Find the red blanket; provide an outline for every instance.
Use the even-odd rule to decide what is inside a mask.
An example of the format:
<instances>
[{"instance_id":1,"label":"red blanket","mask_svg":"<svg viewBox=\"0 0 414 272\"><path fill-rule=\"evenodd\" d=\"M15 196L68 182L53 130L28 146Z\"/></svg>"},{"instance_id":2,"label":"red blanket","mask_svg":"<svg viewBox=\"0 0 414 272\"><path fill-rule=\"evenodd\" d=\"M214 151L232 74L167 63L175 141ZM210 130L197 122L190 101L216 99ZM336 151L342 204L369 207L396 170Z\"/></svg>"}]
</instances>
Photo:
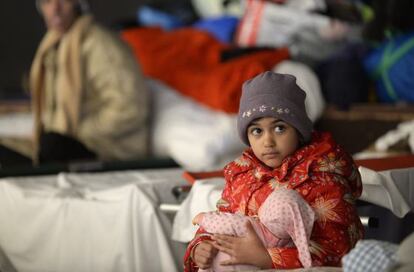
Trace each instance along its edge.
<instances>
[{"instance_id":1,"label":"red blanket","mask_svg":"<svg viewBox=\"0 0 414 272\"><path fill-rule=\"evenodd\" d=\"M191 28L183 28L168 32L158 28L145 27L125 30L122 34L123 39L131 46L146 76L159 79L178 91L211 108L231 113L237 112L243 82L266 70L270 70L279 62L290 57L287 49L268 50L252 53L223 62L220 61L221 52L229 46L222 43L206 32Z\"/></svg>"}]
</instances>

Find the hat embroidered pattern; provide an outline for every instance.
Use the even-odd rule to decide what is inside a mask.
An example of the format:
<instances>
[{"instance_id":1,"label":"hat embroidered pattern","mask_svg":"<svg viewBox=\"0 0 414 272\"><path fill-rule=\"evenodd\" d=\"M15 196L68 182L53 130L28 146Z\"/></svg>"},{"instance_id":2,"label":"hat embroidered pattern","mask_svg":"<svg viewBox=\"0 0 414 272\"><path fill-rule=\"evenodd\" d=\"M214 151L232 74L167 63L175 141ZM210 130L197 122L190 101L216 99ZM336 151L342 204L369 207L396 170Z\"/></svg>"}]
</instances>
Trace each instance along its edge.
<instances>
[{"instance_id":1,"label":"hat embroidered pattern","mask_svg":"<svg viewBox=\"0 0 414 272\"><path fill-rule=\"evenodd\" d=\"M265 112L268 110L272 111L276 111L279 114L288 114L290 113L290 109L288 108L283 108L269 107L265 105L262 105L257 108L259 109L253 108L243 112L242 114L242 118L247 118L251 116L252 112L254 112L257 110L263 113L264 112Z\"/></svg>"}]
</instances>

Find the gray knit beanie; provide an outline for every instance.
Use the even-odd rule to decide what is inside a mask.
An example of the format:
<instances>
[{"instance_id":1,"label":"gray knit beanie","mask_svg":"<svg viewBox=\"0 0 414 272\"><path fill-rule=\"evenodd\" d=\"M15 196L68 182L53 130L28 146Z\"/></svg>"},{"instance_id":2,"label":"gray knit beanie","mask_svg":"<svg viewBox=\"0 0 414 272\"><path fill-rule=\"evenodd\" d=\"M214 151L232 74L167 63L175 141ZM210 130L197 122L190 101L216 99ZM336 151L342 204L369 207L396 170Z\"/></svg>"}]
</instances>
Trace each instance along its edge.
<instances>
[{"instance_id":1,"label":"gray knit beanie","mask_svg":"<svg viewBox=\"0 0 414 272\"><path fill-rule=\"evenodd\" d=\"M288 74L280 74L269 71L266 71L247 81L243 84L242 88L237 125L239 136L245 144L249 145L247 134L247 129L249 125L253 120L264 117L274 117L284 121L298 130L306 143L310 140L313 125L306 112L305 103L306 94L296 83L296 78Z\"/></svg>"}]
</instances>

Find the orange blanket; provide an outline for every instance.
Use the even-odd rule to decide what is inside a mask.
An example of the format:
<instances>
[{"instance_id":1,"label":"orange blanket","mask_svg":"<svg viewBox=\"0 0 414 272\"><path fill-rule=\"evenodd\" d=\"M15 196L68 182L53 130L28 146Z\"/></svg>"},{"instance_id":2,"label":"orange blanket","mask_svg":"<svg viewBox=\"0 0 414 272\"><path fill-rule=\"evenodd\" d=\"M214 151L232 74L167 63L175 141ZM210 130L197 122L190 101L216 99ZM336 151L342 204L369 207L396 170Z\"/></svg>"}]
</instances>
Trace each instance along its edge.
<instances>
[{"instance_id":1,"label":"orange blanket","mask_svg":"<svg viewBox=\"0 0 414 272\"><path fill-rule=\"evenodd\" d=\"M287 49L268 50L252 53L223 62L220 61L221 52L230 46L221 43L208 33L192 28L183 28L168 32L160 28L147 27L124 30L121 34L123 38L132 48L146 76L159 79L183 94L208 107L230 113L238 112L239 99L241 94L241 87L243 82L266 70L270 70L279 62L290 57Z\"/></svg>"}]
</instances>

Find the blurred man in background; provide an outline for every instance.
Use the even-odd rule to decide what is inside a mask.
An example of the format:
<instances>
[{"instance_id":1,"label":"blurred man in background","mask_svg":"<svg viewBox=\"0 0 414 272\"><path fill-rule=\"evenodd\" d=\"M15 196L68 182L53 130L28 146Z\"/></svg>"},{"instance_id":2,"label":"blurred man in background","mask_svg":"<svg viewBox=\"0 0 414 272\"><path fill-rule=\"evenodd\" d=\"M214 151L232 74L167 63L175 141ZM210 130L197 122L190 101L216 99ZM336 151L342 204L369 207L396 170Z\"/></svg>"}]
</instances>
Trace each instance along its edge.
<instances>
[{"instance_id":1,"label":"blurred man in background","mask_svg":"<svg viewBox=\"0 0 414 272\"><path fill-rule=\"evenodd\" d=\"M147 154L148 122L148 93L140 68L128 47L122 42L118 36L95 22L92 16L88 14L89 8L85 0L37 0L36 5L46 24L47 32L40 43L33 61L30 73L30 90L32 98L32 109L34 117L34 126L33 139L27 142L2 141L0 148L0 166L27 162L29 158L41 163L96 159L105 160L126 160L141 157Z\"/></svg>"}]
</instances>

